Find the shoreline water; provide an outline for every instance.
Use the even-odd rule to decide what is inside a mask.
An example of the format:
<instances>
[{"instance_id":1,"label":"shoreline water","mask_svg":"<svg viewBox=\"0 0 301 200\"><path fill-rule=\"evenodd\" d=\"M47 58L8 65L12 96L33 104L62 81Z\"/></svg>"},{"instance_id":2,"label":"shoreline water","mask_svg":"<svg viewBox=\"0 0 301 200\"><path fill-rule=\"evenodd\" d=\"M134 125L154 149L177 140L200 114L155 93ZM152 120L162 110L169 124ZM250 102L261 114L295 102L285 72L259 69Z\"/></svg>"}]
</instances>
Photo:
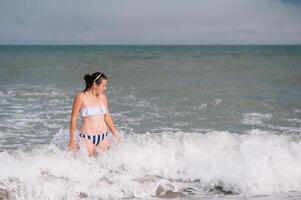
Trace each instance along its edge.
<instances>
[{"instance_id":1,"label":"shoreline water","mask_svg":"<svg viewBox=\"0 0 301 200\"><path fill-rule=\"evenodd\" d=\"M8 191L18 199L55 199L59 198L72 199L104 199L137 198L156 199L157 190L169 193L162 198L186 199L248 199L261 200L299 199L301 190L300 170L301 94L301 46L153 46L14 46L4 47L0 45L0 161L0 167L0 195L5 196ZM112 115L124 139L123 145L96 158L88 159L82 151L74 155L63 150L68 140L68 126L74 94L84 88L83 75L95 71L103 71L109 78L108 96Z\"/></svg>"}]
</instances>

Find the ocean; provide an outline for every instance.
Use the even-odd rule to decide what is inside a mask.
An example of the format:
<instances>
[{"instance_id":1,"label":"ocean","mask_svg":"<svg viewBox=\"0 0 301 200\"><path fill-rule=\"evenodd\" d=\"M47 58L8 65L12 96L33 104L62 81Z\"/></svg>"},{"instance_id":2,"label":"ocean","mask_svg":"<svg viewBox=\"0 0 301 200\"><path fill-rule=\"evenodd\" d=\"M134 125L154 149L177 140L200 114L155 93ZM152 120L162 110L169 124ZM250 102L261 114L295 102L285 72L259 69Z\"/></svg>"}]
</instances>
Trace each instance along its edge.
<instances>
[{"instance_id":1,"label":"ocean","mask_svg":"<svg viewBox=\"0 0 301 200\"><path fill-rule=\"evenodd\" d=\"M184 46L119 45L114 46L84 45L0 45L0 199L65 199L163 199L250 200L296 200L301 198L301 45L207 45ZM108 89L107 93L111 113L122 140L122 144L112 144L112 148L106 152L101 152L95 157L89 158L83 147L77 152L66 151L69 137L69 125L72 103L75 95L85 87L83 75L99 71L105 73L108 78Z\"/></svg>"}]
</instances>

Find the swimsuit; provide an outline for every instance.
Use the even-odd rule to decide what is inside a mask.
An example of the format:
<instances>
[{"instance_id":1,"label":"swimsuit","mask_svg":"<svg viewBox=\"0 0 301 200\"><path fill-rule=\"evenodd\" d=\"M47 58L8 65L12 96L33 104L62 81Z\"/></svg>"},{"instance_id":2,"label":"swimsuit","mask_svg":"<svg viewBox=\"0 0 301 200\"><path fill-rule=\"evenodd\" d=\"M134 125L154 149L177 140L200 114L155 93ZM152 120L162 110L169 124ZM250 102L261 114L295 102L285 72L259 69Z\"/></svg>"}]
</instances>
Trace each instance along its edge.
<instances>
[{"instance_id":1,"label":"swimsuit","mask_svg":"<svg viewBox=\"0 0 301 200\"><path fill-rule=\"evenodd\" d=\"M88 139L96 146L108 136L108 132L106 132L101 134L95 135L90 135L82 133L81 133L78 135L82 138L86 138Z\"/></svg>"},{"instance_id":2,"label":"swimsuit","mask_svg":"<svg viewBox=\"0 0 301 200\"><path fill-rule=\"evenodd\" d=\"M89 117L95 115L103 115L106 113L106 109L105 106L88 106L90 107L86 107L82 109L81 110L81 116L84 117ZM108 132L104 132L106 133L103 133L95 135L85 134L86 133L81 133L78 135L82 138L86 138L88 139L96 146L108 136Z\"/></svg>"},{"instance_id":3,"label":"swimsuit","mask_svg":"<svg viewBox=\"0 0 301 200\"><path fill-rule=\"evenodd\" d=\"M106 109L105 106L88 106L90 107L86 107L82 109L81 108L81 113L82 117L89 117L95 115L104 115L106 113Z\"/></svg>"}]
</instances>

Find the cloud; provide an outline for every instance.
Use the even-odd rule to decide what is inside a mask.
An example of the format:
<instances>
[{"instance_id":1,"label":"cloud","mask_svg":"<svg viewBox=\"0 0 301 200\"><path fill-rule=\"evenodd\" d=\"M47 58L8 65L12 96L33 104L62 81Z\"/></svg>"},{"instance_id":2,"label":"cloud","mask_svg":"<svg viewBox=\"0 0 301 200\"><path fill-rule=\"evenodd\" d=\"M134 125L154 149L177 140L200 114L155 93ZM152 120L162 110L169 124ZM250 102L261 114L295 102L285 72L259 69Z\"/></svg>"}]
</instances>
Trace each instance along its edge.
<instances>
[{"instance_id":1,"label":"cloud","mask_svg":"<svg viewBox=\"0 0 301 200\"><path fill-rule=\"evenodd\" d=\"M28 25L27 21L21 17L19 16L15 16L14 18L15 22L17 25L21 25L25 26Z\"/></svg>"},{"instance_id":2,"label":"cloud","mask_svg":"<svg viewBox=\"0 0 301 200\"><path fill-rule=\"evenodd\" d=\"M280 0L285 3L297 4L301 4L301 0Z\"/></svg>"},{"instance_id":3,"label":"cloud","mask_svg":"<svg viewBox=\"0 0 301 200\"><path fill-rule=\"evenodd\" d=\"M188 44L254 44L259 43L276 44L301 44L301 29L299 20L301 16L299 1L295 0L229 0L225 1L213 0L154 0L150 1L144 0L125 0L119 1L91 0L87 1L77 0L57 0L47 1L29 0L25 1L7 0L2 0L0 4L0 22L4 28L0 28L0 43L28 43L73 44Z\"/></svg>"}]
</instances>

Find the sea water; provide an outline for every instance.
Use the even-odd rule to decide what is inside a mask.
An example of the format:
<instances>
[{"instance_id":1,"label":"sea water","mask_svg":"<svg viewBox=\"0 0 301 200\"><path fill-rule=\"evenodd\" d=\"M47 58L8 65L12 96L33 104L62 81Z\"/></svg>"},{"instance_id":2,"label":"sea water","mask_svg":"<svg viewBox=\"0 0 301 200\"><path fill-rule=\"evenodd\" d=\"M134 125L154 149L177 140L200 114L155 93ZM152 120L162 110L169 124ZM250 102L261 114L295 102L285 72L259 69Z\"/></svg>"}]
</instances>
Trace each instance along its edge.
<instances>
[{"instance_id":1,"label":"sea water","mask_svg":"<svg viewBox=\"0 0 301 200\"><path fill-rule=\"evenodd\" d=\"M237 46L0 46L0 199L154 199L158 198L189 199L249 199L260 200L301 199L301 46ZM69 122L74 96L85 87L83 76L100 70L108 76L108 91L109 107L122 141L119 145L112 143L112 148L106 152L99 152L97 156L92 158L88 157L84 147L77 152L66 152L69 136Z\"/></svg>"}]
</instances>

